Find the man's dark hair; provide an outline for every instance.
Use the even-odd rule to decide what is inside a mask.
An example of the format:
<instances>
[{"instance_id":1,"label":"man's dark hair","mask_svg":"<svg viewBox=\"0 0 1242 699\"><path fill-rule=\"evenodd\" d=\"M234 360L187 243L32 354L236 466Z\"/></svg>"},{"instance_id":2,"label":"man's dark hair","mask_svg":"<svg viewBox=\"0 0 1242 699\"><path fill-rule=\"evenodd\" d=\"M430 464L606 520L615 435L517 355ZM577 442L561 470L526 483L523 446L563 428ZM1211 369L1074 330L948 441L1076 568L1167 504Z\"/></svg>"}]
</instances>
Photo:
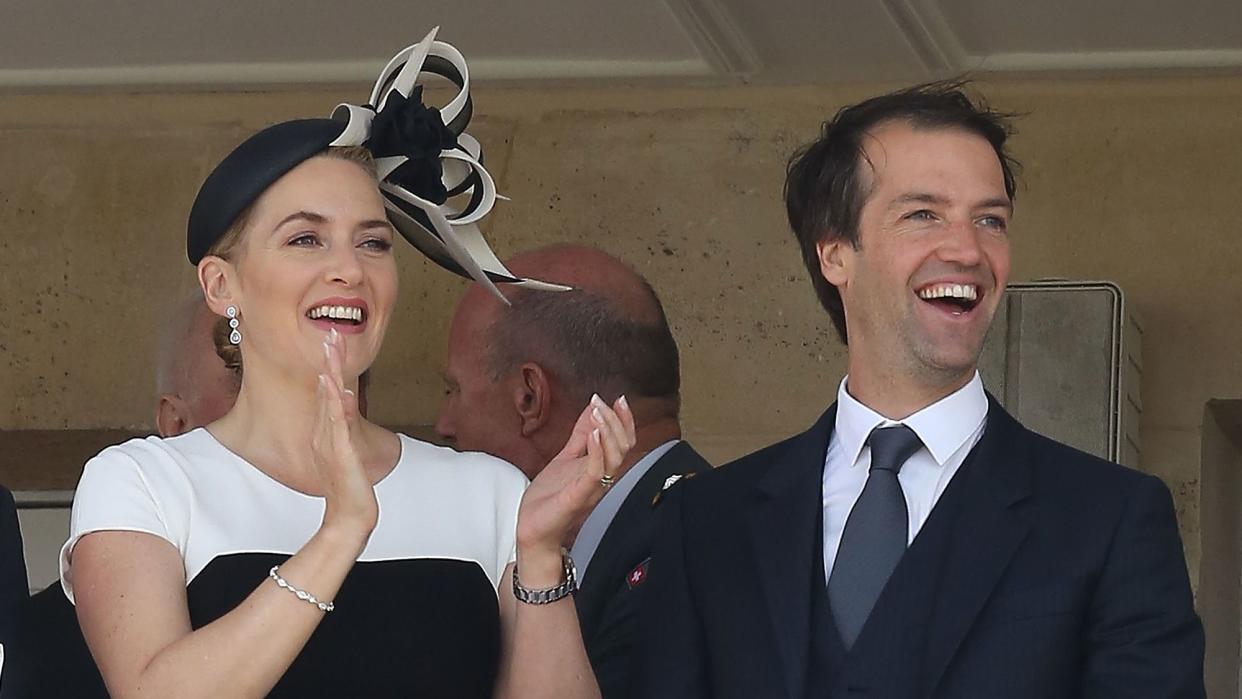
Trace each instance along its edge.
<instances>
[{"instance_id":1,"label":"man's dark hair","mask_svg":"<svg viewBox=\"0 0 1242 699\"><path fill-rule=\"evenodd\" d=\"M640 318L601 295L579 289L563 292L520 289L509 295L511 307L501 309L488 331L490 371L497 380L522 363L532 361L543 367L566 389L572 402L585 406L594 392L610 403L621 395L665 399L670 417L678 414L680 385L679 352L664 311L653 289L644 280L643 293L655 311L653 318Z\"/></svg>"},{"instance_id":2,"label":"man's dark hair","mask_svg":"<svg viewBox=\"0 0 1242 699\"><path fill-rule=\"evenodd\" d=\"M864 139L869 132L886 123L903 122L917 129L957 129L985 138L993 148L1001 165L1006 193L1013 201L1019 164L1005 149L1006 140L1014 131L1008 120L1014 115L992 111L983 101L975 102L964 92L966 80L927 83L880 96L840 109L832 119L824 123L819 138L795 152L789 161L784 191L788 220L799 243L804 261L821 304L827 310L842 341L848 343L844 309L839 291L823 277L816 249L818 243L843 238L857 250L860 244L858 226L861 211L867 198L866 181L860 176Z\"/></svg>"}]
</instances>

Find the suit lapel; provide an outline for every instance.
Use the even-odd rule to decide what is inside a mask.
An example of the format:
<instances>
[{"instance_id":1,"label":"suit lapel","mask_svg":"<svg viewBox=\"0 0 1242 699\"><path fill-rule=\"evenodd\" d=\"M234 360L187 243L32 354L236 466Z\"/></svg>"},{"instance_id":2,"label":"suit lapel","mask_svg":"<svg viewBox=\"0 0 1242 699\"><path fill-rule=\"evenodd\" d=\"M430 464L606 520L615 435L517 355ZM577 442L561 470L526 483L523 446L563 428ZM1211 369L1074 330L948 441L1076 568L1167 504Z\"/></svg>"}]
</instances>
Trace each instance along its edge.
<instances>
[{"instance_id":1,"label":"suit lapel","mask_svg":"<svg viewBox=\"0 0 1242 699\"><path fill-rule=\"evenodd\" d=\"M617 590L623 582L622 577L650 553L656 520L652 502L653 497L660 492L666 479L673 475L707 470L712 467L684 440L674 446L651 466L627 496L609 524L591 560L589 572L575 598L584 635L588 642L593 634L601 613L611 592Z\"/></svg>"},{"instance_id":2,"label":"suit lapel","mask_svg":"<svg viewBox=\"0 0 1242 699\"><path fill-rule=\"evenodd\" d=\"M768 470L758 481L754 500L747 514L760 578L787 684L788 697L803 697L807 678L811 617L812 565L822 565L822 552L815 552L816 528L822 506L822 473L827 447L835 421L835 404L807 431L786 443L785 448L773 454Z\"/></svg>"},{"instance_id":3,"label":"suit lapel","mask_svg":"<svg viewBox=\"0 0 1242 699\"><path fill-rule=\"evenodd\" d=\"M1030 529L1031 521L1022 503L1032 493L1032 475L1028 455L1028 436L1023 428L989 395L988 422L980 442L958 476L963 477L961 509L954 521L931 618L923 676L926 683L920 696L930 695Z\"/></svg>"}]
</instances>

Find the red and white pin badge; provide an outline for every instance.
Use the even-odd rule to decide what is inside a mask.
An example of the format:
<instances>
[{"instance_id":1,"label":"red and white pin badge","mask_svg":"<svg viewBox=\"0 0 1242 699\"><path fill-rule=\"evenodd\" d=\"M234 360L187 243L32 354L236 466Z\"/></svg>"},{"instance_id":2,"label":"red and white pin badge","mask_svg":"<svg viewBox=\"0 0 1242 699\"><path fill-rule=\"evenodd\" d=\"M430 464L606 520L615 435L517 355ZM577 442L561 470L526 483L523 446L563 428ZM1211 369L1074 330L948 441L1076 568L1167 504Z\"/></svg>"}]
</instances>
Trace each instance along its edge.
<instances>
[{"instance_id":1,"label":"red and white pin badge","mask_svg":"<svg viewBox=\"0 0 1242 699\"><path fill-rule=\"evenodd\" d=\"M626 582L629 588L633 589L644 582L646 580L650 561L650 557L641 562L627 574Z\"/></svg>"}]
</instances>

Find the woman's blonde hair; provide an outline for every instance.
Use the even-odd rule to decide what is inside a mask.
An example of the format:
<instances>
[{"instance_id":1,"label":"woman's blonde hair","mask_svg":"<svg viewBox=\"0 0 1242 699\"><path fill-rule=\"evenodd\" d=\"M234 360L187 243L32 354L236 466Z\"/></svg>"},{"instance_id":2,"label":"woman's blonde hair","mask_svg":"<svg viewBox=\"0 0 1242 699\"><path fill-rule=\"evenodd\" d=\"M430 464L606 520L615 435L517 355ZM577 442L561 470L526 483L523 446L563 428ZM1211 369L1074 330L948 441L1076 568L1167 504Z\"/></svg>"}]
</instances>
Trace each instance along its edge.
<instances>
[{"instance_id":1,"label":"woman's blonde hair","mask_svg":"<svg viewBox=\"0 0 1242 699\"><path fill-rule=\"evenodd\" d=\"M227 261L234 262L240 249L246 227L253 208L253 203L238 215L226 232L208 249L206 255L218 257ZM240 347L228 341L231 330L228 319L220 316L213 327L213 339L217 355L222 359L227 367L241 374L242 366ZM332 146L314 157L329 157L341 159L359 165L374 179L377 175L375 161L369 150L362 146Z\"/></svg>"}]
</instances>

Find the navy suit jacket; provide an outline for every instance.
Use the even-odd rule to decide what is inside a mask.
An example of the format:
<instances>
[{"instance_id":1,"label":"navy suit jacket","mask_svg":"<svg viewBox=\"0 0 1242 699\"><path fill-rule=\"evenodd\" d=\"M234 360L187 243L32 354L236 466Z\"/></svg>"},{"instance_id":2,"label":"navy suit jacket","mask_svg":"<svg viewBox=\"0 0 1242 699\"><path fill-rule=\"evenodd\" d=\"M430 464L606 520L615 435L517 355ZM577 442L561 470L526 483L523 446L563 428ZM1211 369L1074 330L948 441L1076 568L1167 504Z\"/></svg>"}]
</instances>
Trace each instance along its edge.
<instances>
[{"instance_id":1,"label":"navy suit jacket","mask_svg":"<svg viewBox=\"0 0 1242 699\"><path fill-rule=\"evenodd\" d=\"M20 612L28 596L29 589L22 542L14 498L8 489L0 485L0 642L6 645L6 651L11 652L17 632Z\"/></svg>"},{"instance_id":2,"label":"navy suit jacket","mask_svg":"<svg viewBox=\"0 0 1242 699\"><path fill-rule=\"evenodd\" d=\"M835 418L835 405L809 431L673 488L657 540L632 696L645 698L857 696L921 698L1203 697L1203 633L1193 602L1171 497L1161 480L1087 455L1026 430L992 399L983 436L944 494L894 573L851 652L839 666L809 673L811 628L812 566L822 566L820 527L822 469ZM833 677L829 687L808 687L808 677Z\"/></svg>"},{"instance_id":3,"label":"navy suit jacket","mask_svg":"<svg viewBox=\"0 0 1242 699\"><path fill-rule=\"evenodd\" d=\"M653 500L669 477L710 470L710 465L687 442L681 441L673 447L651 466L627 496L605 532L591 560L589 569L575 598L580 625L587 651L604 699L624 696L630 677L632 653L639 634L638 615L647 587L645 583L657 521L657 512Z\"/></svg>"}]
</instances>

